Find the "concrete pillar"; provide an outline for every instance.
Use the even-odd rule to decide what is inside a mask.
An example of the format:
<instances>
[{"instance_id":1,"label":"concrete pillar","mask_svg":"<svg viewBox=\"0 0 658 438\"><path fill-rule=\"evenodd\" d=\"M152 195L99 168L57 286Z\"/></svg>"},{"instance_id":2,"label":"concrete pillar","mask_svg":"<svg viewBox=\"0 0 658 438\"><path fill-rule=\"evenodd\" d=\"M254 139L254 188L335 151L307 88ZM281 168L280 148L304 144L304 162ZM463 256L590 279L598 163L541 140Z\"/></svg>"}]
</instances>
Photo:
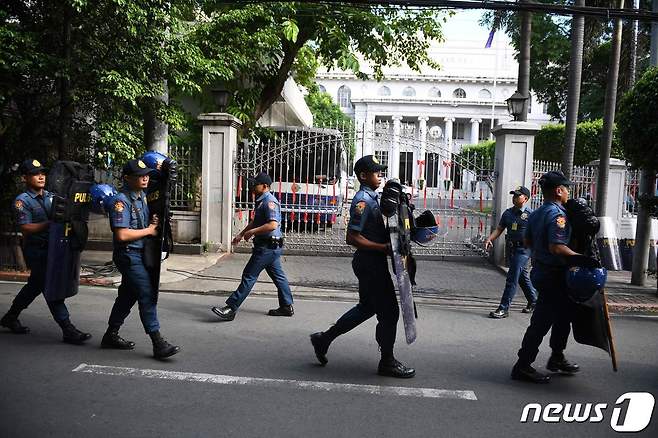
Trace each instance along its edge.
<instances>
[{"instance_id":1,"label":"concrete pillar","mask_svg":"<svg viewBox=\"0 0 658 438\"><path fill-rule=\"evenodd\" d=\"M400 146L401 124L402 116L398 115L394 115L392 118L394 123L393 126L393 139L392 146L389 159L389 174L391 178L399 179L399 170L400 150Z\"/></svg>"},{"instance_id":2,"label":"concrete pillar","mask_svg":"<svg viewBox=\"0 0 658 438\"><path fill-rule=\"evenodd\" d=\"M496 126L493 131L496 140L495 153L495 191L493 199L494 204L491 228L495 228L503 211L512 206L511 196L508 195L509 191L520 185L530 188L532 183L532 179L534 144L534 137L540 129L539 125L527 122L512 121ZM497 239L494 243L493 262L501 266L504 262L504 239Z\"/></svg>"},{"instance_id":3,"label":"concrete pillar","mask_svg":"<svg viewBox=\"0 0 658 438\"><path fill-rule=\"evenodd\" d=\"M200 224L201 228L201 243L207 245L210 250L231 251L234 186L233 181L233 168L238 137L236 132L242 124L239 119L225 113L207 113L198 115L198 119L202 126L202 191Z\"/></svg>"},{"instance_id":4,"label":"concrete pillar","mask_svg":"<svg viewBox=\"0 0 658 438\"><path fill-rule=\"evenodd\" d=\"M471 119L470 121L471 125L470 140L470 144L478 144L479 142L479 126L482 121L481 119Z\"/></svg>"},{"instance_id":5,"label":"concrete pillar","mask_svg":"<svg viewBox=\"0 0 658 438\"><path fill-rule=\"evenodd\" d=\"M418 152L417 150L415 177L418 182L418 189L421 190L424 188L425 180L426 153L427 135L427 123L430 117L426 116L418 116L419 124L419 142L420 146Z\"/></svg>"},{"instance_id":6,"label":"concrete pillar","mask_svg":"<svg viewBox=\"0 0 658 438\"><path fill-rule=\"evenodd\" d=\"M362 150L363 150L362 156L370 155L374 155L374 149L373 145L375 134L375 115L369 112L365 120L364 133L364 138Z\"/></svg>"},{"instance_id":7,"label":"concrete pillar","mask_svg":"<svg viewBox=\"0 0 658 438\"><path fill-rule=\"evenodd\" d=\"M453 123L455 119L456 118L448 117L444 119L445 125L444 133L445 137L446 147L448 151L452 151L452 145L453 127Z\"/></svg>"},{"instance_id":8,"label":"concrete pillar","mask_svg":"<svg viewBox=\"0 0 658 438\"><path fill-rule=\"evenodd\" d=\"M606 194L606 198L605 211L601 212L603 217L610 217L614 220L618 233L622 216L624 211L625 195L625 186L627 167L625 162L619 159L611 158L610 160L608 182L608 190ZM588 164L596 167L598 173L600 164L600 160L594 160Z\"/></svg>"}]
</instances>

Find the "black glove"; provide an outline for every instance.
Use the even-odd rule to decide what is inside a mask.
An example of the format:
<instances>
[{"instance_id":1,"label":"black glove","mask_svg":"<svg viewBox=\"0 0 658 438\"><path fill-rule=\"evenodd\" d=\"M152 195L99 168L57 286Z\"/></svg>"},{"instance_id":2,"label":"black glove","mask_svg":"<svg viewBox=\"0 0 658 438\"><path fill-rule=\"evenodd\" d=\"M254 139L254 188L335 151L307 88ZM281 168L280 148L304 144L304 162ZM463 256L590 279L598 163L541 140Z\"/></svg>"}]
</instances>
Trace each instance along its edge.
<instances>
[{"instance_id":1,"label":"black glove","mask_svg":"<svg viewBox=\"0 0 658 438\"><path fill-rule=\"evenodd\" d=\"M599 260L595 258L582 255L575 255L567 257L567 264L570 266L574 266L586 268L601 268L602 266Z\"/></svg>"}]
</instances>

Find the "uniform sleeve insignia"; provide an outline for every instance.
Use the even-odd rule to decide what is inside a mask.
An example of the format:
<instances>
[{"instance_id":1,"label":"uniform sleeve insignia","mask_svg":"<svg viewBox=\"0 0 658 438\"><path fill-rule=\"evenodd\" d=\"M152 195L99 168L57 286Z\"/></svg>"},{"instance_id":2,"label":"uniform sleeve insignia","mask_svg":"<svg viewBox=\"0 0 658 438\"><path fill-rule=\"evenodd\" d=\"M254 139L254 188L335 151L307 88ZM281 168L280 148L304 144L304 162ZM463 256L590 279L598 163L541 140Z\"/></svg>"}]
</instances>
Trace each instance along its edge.
<instances>
[{"instance_id":1,"label":"uniform sleeve insignia","mask_svg":"<svg viewBox=\"0 0 658 438\"><path fill-rule=\"evenodd\" d=\"M565 228L566 224L566 220L564 216L560 216L556 219L556 223L559 228Z\"/></svg>"},{"instance_id":2,"label":"uniform sleeve insignia","mask_svg":"<svg viewBox=\"0 0 658 438\"><path fill-rule=\"evenodd\" d=\"M116 201L114 205L114 210L117 212L123 212L124 208L124 206L123 202L119 201Z\"/></svg>"},{"instance_id":3,"label":"uniform sleeve insignia","mask_svg":"<svg viewBox=\"0 0 658 438\"><path fill-rule=\"evenodd\" d=\"M24 205L22 199L21 201L20 199L15 201L15 208L18 210L22 210Z\"/></svg>"},{"instance_id":4,"label":"uniform sleeve insignia","mask_svg":"<svg viewBox=\"0 0 658 438\"><path fill-rule=\"evenodd\" d=\"M276 209L276 203L274 201L270 201L269 203L268 201L268 205L269 209L274 210Z\"/></svg>"},{"instance_id":5,"label":"uniform sleeve insignia","mask_svg":"<svg viewBox=\"0 0 658 438\"><path fill-rule=\"evenodd\" d=\"M361 201L357 203L355 207L358 214L362 214L365 209L366 205L366 203L365 201Z\"/></svg>"}]
</instances>

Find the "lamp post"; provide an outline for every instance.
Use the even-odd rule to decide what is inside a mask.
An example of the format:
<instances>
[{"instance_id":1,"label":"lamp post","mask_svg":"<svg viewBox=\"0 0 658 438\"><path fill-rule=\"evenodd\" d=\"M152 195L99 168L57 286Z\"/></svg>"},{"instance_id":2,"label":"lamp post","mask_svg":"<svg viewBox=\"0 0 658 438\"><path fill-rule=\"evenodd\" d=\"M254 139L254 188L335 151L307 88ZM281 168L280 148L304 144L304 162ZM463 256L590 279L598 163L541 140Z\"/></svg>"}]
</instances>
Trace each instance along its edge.
<instances>
[{"instance_id":1,"label":"lamp post","mask_svg":"<svg viewBox=\"0 0 658 438\"><path fill-rule=\"evenodd\" d=\"M528 98L517 90L513 95L506 100L507 105L509 114L513 117L515 121L520 121L521 116L524 112L525 105Z\"/></svg>"},{"instance_id":2,"label":"lamp post","mask_svg":"<svg viewBox=\"0 0 658 438\"><path fill-rule=\"evenodd\" d=\"M217 108L218 112L226 112L226 110L230 93L228 90L217 88L219 89L212 89L211 91L215 104Z\"/></svg>"}]
</instances>

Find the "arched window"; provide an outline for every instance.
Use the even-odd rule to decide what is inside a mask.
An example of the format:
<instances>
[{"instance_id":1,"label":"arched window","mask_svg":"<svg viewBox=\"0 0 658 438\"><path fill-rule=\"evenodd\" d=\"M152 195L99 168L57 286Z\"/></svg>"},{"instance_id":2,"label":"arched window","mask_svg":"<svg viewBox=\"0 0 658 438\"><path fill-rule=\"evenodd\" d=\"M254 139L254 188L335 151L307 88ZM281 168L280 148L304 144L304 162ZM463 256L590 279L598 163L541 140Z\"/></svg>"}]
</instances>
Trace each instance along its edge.
<instances>
[{"instance_id":1,"label":"arched window","mask_svg":"<svg viewBox=\"0 0 658 438\"><path fill-rule=\"evenodd\" d=\"M338 89L337 96L338 103L341 108L350 108L351 106L351 92L350 88L344 85Z\"/></svg>"},{"instance_id":2,"label":"arched window","mask_svg":"<svg viewBox=\"0 0 658 438\"><path fill-rule=\"evenodd\" d=\"M492 95L490 91L486 89L481 89L478 94L479 98L484 99L491 99Z\"/></svg>"},{"instance_id":3,"label":"arched window","mask_svg":"<svg viewBox=\"0 0 658 438\"><path fill-rule=\"evenodd\" d=\"M320 92L326 92L326 88L323 85L319 84L318 87Z\"/></svg>"},{"instance_id":4,"label":"arched window","mask_svg":"<svg viewBox=\"0 0 658 438\"><path fill-rule=\"evenodd\" d=\"M378 91L378 95L381 96L389 96L391 95L391 91L389 87L385 86L381 86Z\"/></svg>"},{"instance_id":5,"label":"arched window","mask_svg":"<svg viewBox=\"0 0 658 438\"><path fill-rule=\"evenodd\" d=\"M458 88L453 91L453 97L461 99L466 98L466 92L462 88Z\"/></svg>"},{"instance_id":6,"label":"arched window","mask_svg":"<svg viewBox=\"0 0 658 438\"><path fill-rule=\"evenodd\" d=\"M433 87L429 89L428 96L431 98L439 98L441 97L441 93L439 89L437 87Z\"/></svg>"},{"instance_id":7,"label":"arched window","mask_svg":"<svg viewBox=\"0 0 658 438\"><path fill-rule=\"evenodd\" d=\"M408 97L412 97L416 96L416 92L414 88L412 87L407 87L403 90L402 94L403 96Z\"/></svg>"}]
</instances>

